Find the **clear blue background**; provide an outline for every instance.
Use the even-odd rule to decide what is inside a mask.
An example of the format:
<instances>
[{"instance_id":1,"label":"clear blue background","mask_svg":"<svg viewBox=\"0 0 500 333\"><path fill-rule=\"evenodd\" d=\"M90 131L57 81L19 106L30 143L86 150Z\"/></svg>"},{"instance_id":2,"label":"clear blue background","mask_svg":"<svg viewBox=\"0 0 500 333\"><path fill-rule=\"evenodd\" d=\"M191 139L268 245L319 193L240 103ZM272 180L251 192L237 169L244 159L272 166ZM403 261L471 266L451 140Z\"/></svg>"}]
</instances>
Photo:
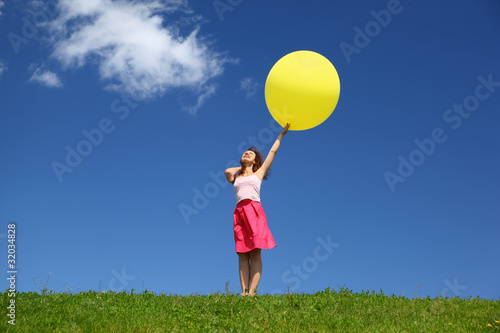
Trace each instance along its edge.
<instances>
[{"instance_id":1,"label":"clear blue background","mask_svg":"<svg viewBox=\"0 0 500 333\"><path fill-rule=\"evenodd\" d=\"M253 136L266 154L278 133L264 101L265 78L276 61L295 50L313 50L327 57L336 67L342 84L339 103L329 119L314 129L286 134L267 180L262 186L262 203L278 247L263 252L263 272L259 293L301 292L308 293L343 286L355 291L372 290L411 297L468 296L496 299L500 298L500 184L499 131L500 87L496 87L457 129L443 119L446 110L474 95L481 76L500 83L500 2L492 0L400 1L400 13L391 15L391 22L373 33L369 43L347 58L340 47L343 42L355 47L356 27L362 30L375 19L370 12L384 10L392 1L233 1L229 11L216 10L213 1L189 1L187 17L198 17L199 33L210 50L232 60L221 65L225 71L209 80L217 89L193 114L184 110L185 105L196 103L197 91L180 86L138 101L123 120L111 108L122 94L104 88L109 82L99 76L99 57L86 60L85 66L67 68L50 56L54 49L49 30L40 25L38 33L16 52L7 37L10 31L22 36L23 17L30 19L41 8L12 1L0 8L0 60L4 68L0 75L0 215L1 267L7 277L7 224L16 222L17 288L21 291L40 291L46 283L53 291L114 290L149 290L171 294L203 294L223 290L228 279L230 291L239 292L238 263L234 249L232 213L235 207L233 186L214 177L239 158ZM97 128L102 118L110 118L114 128L71 173L65 173L61 182L52 168L53 161L64 163L67 144L74 149L84 137L81 131ZM384 175L388 171L397 175L400 155L406 159L418 148L413 141L428 139L435 128L441 128L447 137L405 180L390 187ZM31 80L35 63L60 77L61 87L49 87ZM323 262L314 259L318 237L338 245ZM180 13L162 13L164 27ZM184 25L179 33L186 37L196 26ZM252 84L250 88L240 86L245 79ZM181 214L188 206L192 215ZM2 291L9 288L4 278Z\"/></svg>"}]
</instances>

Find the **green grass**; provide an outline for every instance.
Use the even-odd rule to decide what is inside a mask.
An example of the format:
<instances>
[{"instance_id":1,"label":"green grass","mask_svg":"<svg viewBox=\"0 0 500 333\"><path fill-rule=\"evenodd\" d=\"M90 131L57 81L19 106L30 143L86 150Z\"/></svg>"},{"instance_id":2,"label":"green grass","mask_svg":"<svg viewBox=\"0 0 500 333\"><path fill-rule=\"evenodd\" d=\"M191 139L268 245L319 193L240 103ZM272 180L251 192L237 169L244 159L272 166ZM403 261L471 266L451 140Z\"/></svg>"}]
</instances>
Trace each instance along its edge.
<instances>
[{"instance_id":1,"label":"green grass","mask_svg":"<svg viewBox=\"0 0 500 333\"><path fill-rule=\"evenodd\" d=\"M54 292L45 290L41 293L27 292L16 294L16 326L8 325L7 308L10 298L7 292L0 294L0 301L4 314L0 323L0 332L216 332L420 332L500 332L500 301L487 300L475 298L463 299L457 298L411 299L371 292L355 293L343 288L338 291L327 289L322 292L311 294L262 295L254 297L244 297L228 293L186 296L155 294L147 290L141 293L84 291L76 294Z\"/></svg>"}]
</instances>

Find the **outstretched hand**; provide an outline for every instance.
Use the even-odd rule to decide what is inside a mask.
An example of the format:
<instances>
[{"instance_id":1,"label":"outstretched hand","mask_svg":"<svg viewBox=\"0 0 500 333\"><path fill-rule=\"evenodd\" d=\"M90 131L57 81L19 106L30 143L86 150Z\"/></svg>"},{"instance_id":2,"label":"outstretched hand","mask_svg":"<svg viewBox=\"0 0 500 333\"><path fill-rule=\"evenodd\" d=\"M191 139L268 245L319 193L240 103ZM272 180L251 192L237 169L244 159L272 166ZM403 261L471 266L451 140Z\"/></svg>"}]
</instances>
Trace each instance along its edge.
<instances>
[{"instance_id":1,"label":"outstretched hand","mask_svg":"<svg viewBox=\"0 0 500 333\"><path fill-rule=\"evenodd\" d=\"M288 122L281 133L283 135L285 135L288 131L289 127L290 129L290 125Z\"/></svg>"}]
</instances>

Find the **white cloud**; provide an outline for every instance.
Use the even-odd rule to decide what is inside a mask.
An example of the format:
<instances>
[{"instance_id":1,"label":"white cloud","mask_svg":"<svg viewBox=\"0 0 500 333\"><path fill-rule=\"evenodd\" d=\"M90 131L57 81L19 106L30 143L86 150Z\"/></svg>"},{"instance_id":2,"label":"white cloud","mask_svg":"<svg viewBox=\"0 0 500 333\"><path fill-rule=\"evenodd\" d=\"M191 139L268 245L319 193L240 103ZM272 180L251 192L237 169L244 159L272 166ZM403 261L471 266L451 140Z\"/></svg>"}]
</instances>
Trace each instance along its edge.
<instances>
[{"instance_id":1,"label":"white cloud","mask_svg":"<svg viewBox=\"0 0 500 333\"><path fill-rule=\"evenodd\" d=\"M246 97L249 98L253 96L257 93L259 84L252 77L248 77L243 79L240 83L240 89L244 91L246 93Z\"/></svg>"},{"instance_id":2,"label":"white cloud","mask_svg":"<svg viewBox=\"0 0 500 333\"><path fill-rule=\"evenodd\" d=\"M216 88L215 84L211 84L209 85L205 85L199 92L199 96L198 96L196 104L191 106L187 106L183 108L186 111L192 114L195 114L198 109L203 105L205 101L213 95L215 94Z\"/></svg>"},{"instance_id":3,"label":"white cloud","mask_svg":"<svg viewBox=\"0 0 500 333\"><path fill-rule=\"evenodd\" d=\"M98 66L100 77L109 89L133 95L137 98L143 99L160 96L170 88L179 87L188 87L199 94L196 105L189 109L194 113L203 103L206 98L215 92L215 86L209 81L222 73L224 64L231 60L212 50L210 43L198 35L198 28L193 26L186 36L180 36L179 26L172 22L167 27L161 15L176 12L192 15L185 0L137 0L131 1L115 0L59 0L60 16L51 23L51 30L55 36L53 40L54 50L52 56L66 67L81 67L89 62Z\"/></svg>"},{"instance_id":4,"label":"white cloud","mask_svg":"<svg viewBox=\"0 0 500 333\"><path fill-rule=\"evenodd\" d=\"M50 71L44 70L40 67L35 70L33 74L29 80L29 82L36 82L48 87L52 87L59 88L63 87L63 86L57 74Z\"/></svg>"},{"instance_id":5,"label":"white cloud","mask_svg":"<svg viewBox=\"0 0 500 333\"><path fill-rule=\"evenodd\" d=\"M0 10L3 6L4 8L4 2L2 1L0 1ZM0 15L1 17L3 13L0 11Z\"/></svg>"}]
</instances>

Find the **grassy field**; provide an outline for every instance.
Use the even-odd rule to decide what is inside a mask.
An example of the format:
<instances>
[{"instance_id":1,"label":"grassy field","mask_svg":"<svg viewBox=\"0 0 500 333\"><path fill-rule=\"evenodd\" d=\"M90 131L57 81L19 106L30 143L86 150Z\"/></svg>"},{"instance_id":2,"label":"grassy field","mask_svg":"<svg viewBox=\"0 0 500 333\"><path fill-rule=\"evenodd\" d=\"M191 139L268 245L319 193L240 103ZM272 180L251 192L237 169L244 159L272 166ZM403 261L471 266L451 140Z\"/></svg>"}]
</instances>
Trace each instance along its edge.
<instances>
[{"instance_id":1,"label":"grassy field","mask_svg":"<svg viewBox=\"0 0 500 333\"><path fill-rule=\"evenodd\" d=\"M338 291L327 289L322 292L311 294L262 295L254 297L243 297L229 293L184 296L157 294L147 291L141 293L88 291L75 294L66 293L42 292L17 293L15 297L9 297L7 291L0 295L0 301L4 314L0 323L0 332L197 332L420 332L500 332L500 301L477 299L441 298L411 299L371 292L355 293L343 288ZM15 327L8 323L7 308L11 298L16 298Z\"/></svg>"}]
</instances>

